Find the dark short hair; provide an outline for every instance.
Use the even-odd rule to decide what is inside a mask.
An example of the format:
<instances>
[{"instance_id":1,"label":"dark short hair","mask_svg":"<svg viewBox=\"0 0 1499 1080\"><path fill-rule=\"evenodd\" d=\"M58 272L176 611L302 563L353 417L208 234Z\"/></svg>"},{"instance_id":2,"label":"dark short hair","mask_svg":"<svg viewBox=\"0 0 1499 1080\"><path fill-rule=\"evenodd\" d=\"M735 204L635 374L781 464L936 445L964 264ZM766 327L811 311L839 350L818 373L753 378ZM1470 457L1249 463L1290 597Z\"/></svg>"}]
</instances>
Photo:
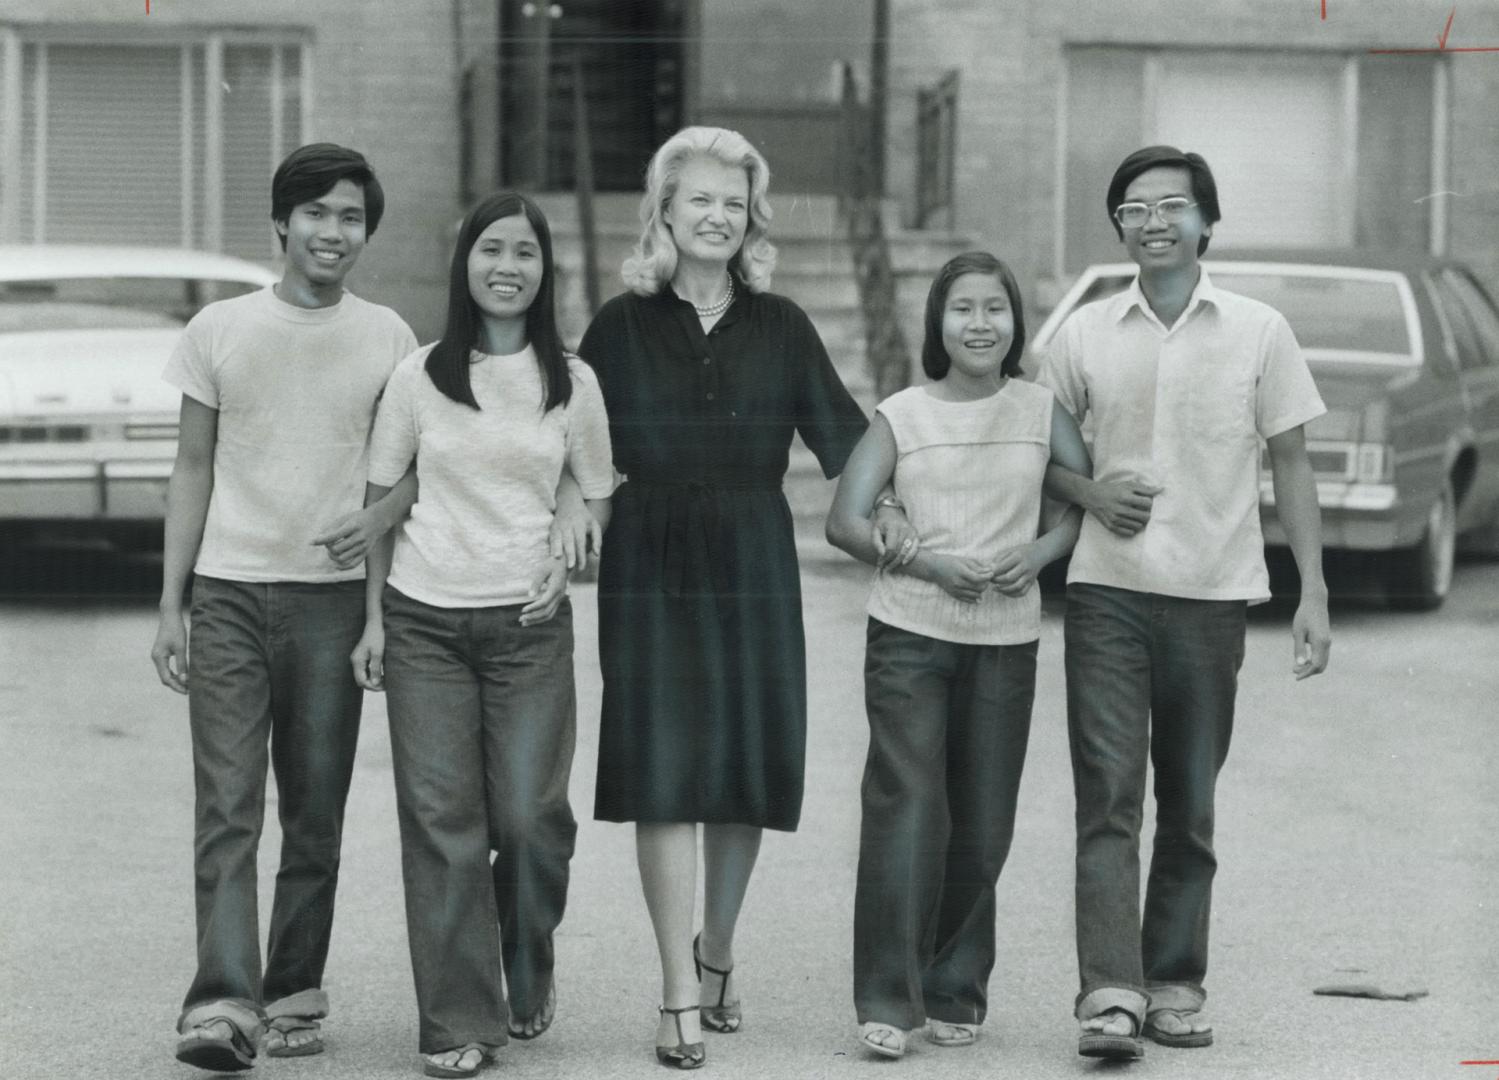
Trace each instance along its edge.
<instances>
[{"instance_id":1,"label":"dark short hair","mask_svg":"<svg viewBox=\"0 0 1499 1080\"><path fill-rule=\"evenodd\" d=\"M1123 231L1114 214L1124 200L1124 193L1131 182L1146 171L1159 167L1183 167L1189 172L1192 194L1205 223L1212 225L1221 219L1216 183L1210 168L1202 156L1167 145L1153 145L1133 152L1118 166L1109 185L1106 198L1107 213L1118 237L1123 240ZM1198 256L1206 252L1210 238L1206 234L1199 239Z\"/></svg>"},{"instance_id":2,"label":"dark short hair","mask_svg":"<svg viewBox=\"0 0 1499 1080\"><path fill-rule=\"evenodd\" d=\"M953 283L963 275L973 273L997 276L1005 287L1013 315L1014 334L1012 343L1001 363L1001 375L1017 378L1021 373L1020 362L1026 339L1022 300L1018 284L1012 272L1004 262L988 252L972 251L955 256L939 270L930 287L925 306L924 335L921 356L923 370L930 379L937 380L946 377L952 362L942 341L942 323L947 296Z\"/></svg>"},{"instance_id":3,"label":"dark short hair","mask_svg":"<svg viewBox=\"0 0 1499 1080\"><path fill-rule=\"evenodd\" d=\"M272 222L285 224L296 206L317 200L327 194L342 180L348 179L362 187L364 196L366 235L373 236L383 215L385 201L382 187L364 156L356 151L328 142L303 145L287 156L276 169L272 182ZM278 232L281 245L285 250L286 238Z\"/></svg>"},{"instance_id":4,"label":"dark short hair","mask_svg":"<svg viewBox=\"0 0 1499 1080\"><path fill-rule=\"evenodd\" d=\"M526 332L541 369L546 393L543 412L570 401L572 386L566 353L555 320L555 268L549 225L541 209L530 199L519 193L504 191L491 194L477 204L460 225L451 263L447 321L442 338L434 345L425 362L425 370L438 390L451 400L478 409L470 381L470 353L480 341L480 315L469 288L468 263L470 252L486 228L496 220L524 214L536 235L542 256L542 279L526 315Z\"/></svg>"}]
</instances>

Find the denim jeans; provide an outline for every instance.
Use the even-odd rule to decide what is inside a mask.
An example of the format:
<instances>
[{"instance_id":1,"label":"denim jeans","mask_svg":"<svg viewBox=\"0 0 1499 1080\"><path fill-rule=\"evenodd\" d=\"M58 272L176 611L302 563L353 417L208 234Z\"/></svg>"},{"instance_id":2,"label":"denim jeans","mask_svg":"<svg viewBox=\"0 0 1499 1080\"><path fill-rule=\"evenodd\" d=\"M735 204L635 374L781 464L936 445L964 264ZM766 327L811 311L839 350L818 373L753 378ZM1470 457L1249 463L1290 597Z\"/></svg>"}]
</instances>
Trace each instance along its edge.
<instances>
[{"instance_id":1,"label":"denim jeans","mask_svg":"<svg viewBox=\"0 0 1499 1080\"><path fill-rule=\"evenodd\" d=\"M1069 585L1065 629L1069 737L1076 798L1076 913L1080 984L1075 1013L1083 1020L1112 1007L1124 1007L1141 1019L1148 1008L1198 1009L1204 1001L1212 881L1216 868L1213 840L1215 783L1229 750L1239 669L1245 652L1246 602L1192 600L1088 584ZM1155 770L1156 831L1141 919L1139 846L1148 758Z\"/></svg>"},{"instance_id":2,"label":"denim jeans","mask_svg":"<svg viewBox=\"0 0 1499 1080\"><path fill-rule=\"evenodd\" d=\"M388 586L383 597L386 646L384 669L401 840L408 935L420 1017L419 1051L433 1054L472 1042L499 1046L507 1041L503 970L515 1015L528 1018L541 1010L551 986L554 930L563 917L576 829L568 798L576 719L571 608L566 597L551 621L520 627L520 606L445 609L425 604Z\"/></svg>"},{"instance_id":3,"label":"denim jeans","mask_svg":"<svg viewBox=\"0 0 1499 1080\"><path fill-rule=\"evenodd\" d=\"M195 862L198 970L184 1001L184 1015L196 1006L229 999L251 1009L320 987L331 934L344 811L355 758L362 694L353 678L348 656L363 630L363 583L246 583L197 576L193 585L190 612L189 713L195 772ZM283 834L263 981L258 936L256 856L262 829L268 759L276 777L279 818Z\"/></svg>"},{"instance_id":4,"label":"denim jeans","mask_svg":"<svg viewBox=\"0 0 1499 1080\"><path fill-rule=\"evenodd\" d=\"M854 997L859 1022L878 1021L909 1030L930 1019L980 1024L985 1019L988 981L995 959L995 885L1009 850L1033 704L1038 643L979 645L945 642L870 619L867 633L866 700L871 737L861 790L862 818L854 924Z\"/></svg>"}]
</instances>

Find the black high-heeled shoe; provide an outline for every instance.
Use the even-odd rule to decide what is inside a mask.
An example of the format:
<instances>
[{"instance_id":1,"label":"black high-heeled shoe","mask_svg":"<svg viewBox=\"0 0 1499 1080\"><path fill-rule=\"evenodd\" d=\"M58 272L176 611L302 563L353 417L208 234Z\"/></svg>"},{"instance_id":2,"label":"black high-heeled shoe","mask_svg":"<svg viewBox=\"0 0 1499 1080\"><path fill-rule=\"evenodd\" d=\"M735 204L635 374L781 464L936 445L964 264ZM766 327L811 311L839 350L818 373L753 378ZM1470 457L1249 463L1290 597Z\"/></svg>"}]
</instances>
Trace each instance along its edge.
<instances>
[{"instance_id":1,"label":"black high-heeled shoe","mask_svg":"<svg viewBox=\"0 0 1499 1080\"><path fill-rule=\"evenodd\" d=\"M700 1068L706 1061L705 1046L703 1042L687 1043L681 1025L681 1014L693 1012L698 1007L668 1008L662 1006L659 1010L660 1014L673 1016L677 1033L677 1043L673 1046L655 1046L658 1063L684 1070Z\"/></svg>"},{"instance_id":2,"label":"black high-heeled shoe","mask_svg":"<svg viewBox=\"0 0 1499 1080\"><path fill-rule=\"evenodd\" d=\"M700 933L693 941L693 956L697 977L701 982L703 970L722 978L717 1004L702 1006L702 1025L720 1033L733 1033L739 1029L742 1019L741 1001L726 1002L727 980L734 968L722 970L709 965L701 959L699 945Z\"/></svg>"}]
</instances>

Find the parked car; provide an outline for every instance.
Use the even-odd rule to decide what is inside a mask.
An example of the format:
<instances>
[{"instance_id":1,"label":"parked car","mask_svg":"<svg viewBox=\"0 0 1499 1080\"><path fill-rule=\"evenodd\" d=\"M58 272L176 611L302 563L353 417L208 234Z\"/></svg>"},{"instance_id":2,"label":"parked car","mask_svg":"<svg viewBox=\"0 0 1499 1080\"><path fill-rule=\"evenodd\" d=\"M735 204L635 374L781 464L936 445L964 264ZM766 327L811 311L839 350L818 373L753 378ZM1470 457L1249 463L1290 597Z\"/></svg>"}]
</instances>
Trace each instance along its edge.
<instances>
[{"instance_id":1,"label":"parked car","mask_svg":"<svg viewBox=\"0 0 1499 1080\"><path fill-rule=\"evenodd\" d=\"M187 321L208 302L253 291L277 280L267 268L235 258L198 251L133 247L0 245L0 529L12 539L43 531L102 537L128 547L159 546L167 486L175 455L180 396L160 375Z\"/></svg>"},{"instance_id":2,"label":"parked car","mask_svg":"<svg viewBox=\"0 0 1499 1080\"><path fill-rule=\"evenodd\" d=\"M1326 548L1370 552L1383 577L1386 596L1394 606L1421 609L1437 608L1450 589L1458 544L1489 551L1499 550L1499 309L1468 267L1458 262L1419 255L1384 255L1358 251L1248 250L1212 255L1202 263L1218 286L1267 302L1285 315L1302 347L1329 412L1306 426L1308 452L1316 475ZM1137 269L1132 263L1094 265L1086 269L1036 333L1035 348L1041 351L1067 316L1079 306L1127 288ZM1262 521L1267 546L1285 546L1285 535L1275 515L1268 463L1260 476Z\"/></svg>"}]
</instances>

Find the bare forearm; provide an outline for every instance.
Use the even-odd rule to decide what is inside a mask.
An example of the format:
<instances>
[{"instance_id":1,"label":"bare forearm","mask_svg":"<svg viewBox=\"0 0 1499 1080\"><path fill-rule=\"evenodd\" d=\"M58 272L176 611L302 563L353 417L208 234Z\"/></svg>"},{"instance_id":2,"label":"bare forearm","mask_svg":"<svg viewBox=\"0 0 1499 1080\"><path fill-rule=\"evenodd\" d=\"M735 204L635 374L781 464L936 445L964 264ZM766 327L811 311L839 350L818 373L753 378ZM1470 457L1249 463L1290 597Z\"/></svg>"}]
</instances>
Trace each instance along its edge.
<instances>
[{"instance_id":1,"label":"bare forearm","mask_svg":"<svg viewBox=\"0 0 1499 1080\"><path fill-rule=\"evenodd\" d=\"M832 544L858 560L872 566L879 564L880 551L875 542L873 526L869 519L841 511L835 506L828 519L825 532L827 540Z\"/></svg>"},{"instance_id":2,"label":"bare forearm","mask_svg":"<svg viewBox=\"0 0 1499 1080\"><path fill-rule=\"evenodd\" d=\"M1089 510L1094 484L1090 477L1055 464L1049 464L1044 477L1043 490L1046 495L1052 498L1081 508L1085 511Z\"/></svg>"},{"instance_id":3,"label":"bare forearm","mask_svg":"<svg viewBox=\"0 0 1499 1080\"><path fill-rule=\"evenodd\" d=\"M394 540L393 532L387 530L372 543L365 559L365 596L366 622L379 622L382 617L382 595L390 570ZM391 488L371 483L366 486L365 507L382 501ZM398 484L404 483L408 478L414 479L414 473L409 472ZM413 481L412 492L414 496L415 486Z\"/></svg>"},{"instance_id":4,"label":"bare forearm","mask_svg":"<svg viewBox=\"0 0 1499 1080\"><path fill-rule=\"evenodd\" d=\"M211 460L204 462L177 462L169 481L164 536L163 568L160 610L167 614L180 613L183 591L200 547L213 486L213 469Z\"/></svg>"},{"instance_id":5,"label":"bare forearm","mask_svg":"<svg viewBox=\"0 0 1499 1080\"><path fill-rule=\"evenodd\" d=\"M414 463L407 470L394 486L383 490L387 493L372 503L366 498L366 506L374 505L379 515L380 524L387 533L408 516L417 499L419 487Z\"/></svg>"},{"instance_id":6,"label":"bare forearm","mask_svg":"<svg viewBox=\"0 0 1499 1080\"><path fill-rule=\"evenodd\" d=\"M585 500L584 505L597 523L601 531L606 531L612 515L612 504L610 498Z\"/></svg>"},{"instance_id":7,"label":"bare forearm","mask_svg":"<svg viewBox=\"0 0 1499 1080\"><path fill-rule=\"evenodd\" d=\"M1300 577L1302 594L1325 597L1327 592L1322 566L1322 544L1319 507L1313 470L1304 455L1292 460L1273 463L1272 477L1278 518L1285 531Z\"/></svg>"},{"instance_id":8,"label":"bare forearm","mask_svg":"<svg viewBox=\"0 0 1499 1080\"><path fill-rule=\"evenodd\" d=\"M1041 566L1046 566L1070 552L1075 545L1079 535L1083 518L1083 509L1075 505L1067 507L1050 529L1041 535L1035 543L1035 549Z\"/></svg>"}]
</instances>

